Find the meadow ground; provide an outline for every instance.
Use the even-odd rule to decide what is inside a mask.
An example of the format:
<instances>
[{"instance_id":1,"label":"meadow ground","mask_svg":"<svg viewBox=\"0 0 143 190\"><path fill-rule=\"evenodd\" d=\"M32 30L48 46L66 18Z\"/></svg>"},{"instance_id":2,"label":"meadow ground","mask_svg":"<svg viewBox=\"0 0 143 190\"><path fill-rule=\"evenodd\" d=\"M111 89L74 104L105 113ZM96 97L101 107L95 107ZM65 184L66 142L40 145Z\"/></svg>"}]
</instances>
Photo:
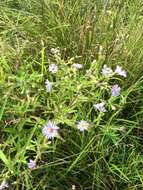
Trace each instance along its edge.
<instances>
[{"instance_id":1,"label":"meadow ground","mask_svg":"<svg viewBox=\"0 0 143 190\"><path fill-rule=\"evenodd\" d=\"M143 64L143 0L0 0L0 7L0 185L0 189L19 190L143 190L143 185Z\"/></svg>"}]
</instances>

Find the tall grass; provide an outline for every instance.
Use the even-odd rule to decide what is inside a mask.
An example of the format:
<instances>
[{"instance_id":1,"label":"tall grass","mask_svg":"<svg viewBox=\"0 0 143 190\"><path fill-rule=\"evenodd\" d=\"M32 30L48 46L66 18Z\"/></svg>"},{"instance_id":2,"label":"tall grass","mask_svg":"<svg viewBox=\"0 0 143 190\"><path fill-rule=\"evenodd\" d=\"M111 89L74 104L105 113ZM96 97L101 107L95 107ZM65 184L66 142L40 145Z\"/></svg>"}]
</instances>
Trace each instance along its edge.
<instances>
[{"instance_id":1,"label":"tall grass","mask_svg":"<svg viewBox=\"0 0 143 190\"><path fill-rule=\"evenodd\" d=\"M142 127L143 119L143 79L142 75L143 69L143 4L142 0L98 0L100 1L91 0L1 0L0 5L0 123L0 182L6 181L10 184L8 189L25 190L67 190L71 189L82 190L136 190L143 189L143 172L142 165L143 161L142 146L143 141L142 137L143 133ZM42 133L42 127L50 120L55 121L60 128L59 132L59 136L51 141L44 137ZM101 70L105 64L114 69L118 65L122 66L127 72L127 77L125 78L114 76L108 79L102 77ZM98 113L93 107L94 103L98 103L105 99L108 103L108 112L104 113ZM118 83L121 87L121 95L114 98L110 96L110 88L114 83ZM90 125L89 130L82 133L77 128L77 122L81 120L87 120ZM48 67L53 63L58 65L59 71L54 75L49 72ZM52 81L53 85L52 93L48 93L45 88L45 83L46 79ZM36 169L30 170L27 165L30 159L36 160ZM72 66L75 62L82 64L83 68L75 71ZM51 51L51 48L59 48L60 54L55 56Z\"/></svg>"}]
</instances>

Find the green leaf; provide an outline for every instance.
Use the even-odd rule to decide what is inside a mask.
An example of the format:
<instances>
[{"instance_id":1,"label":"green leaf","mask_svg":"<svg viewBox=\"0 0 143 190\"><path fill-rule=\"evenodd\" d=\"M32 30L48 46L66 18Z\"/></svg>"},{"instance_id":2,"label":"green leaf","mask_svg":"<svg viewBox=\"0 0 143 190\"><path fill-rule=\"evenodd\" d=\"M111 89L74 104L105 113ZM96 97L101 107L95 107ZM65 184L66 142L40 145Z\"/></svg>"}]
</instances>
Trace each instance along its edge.
<instances>
[{"instance_id":1,"label":"green leaf","mask_svg":"<svg viewBox=\"0 0 143 190\"><path fill-rule=\"evenodd\" d=\"M4 153L0 150L0 158L8 168L13 174L13 167L11 161L7 159Z\"/></svg>"}]
</instances>

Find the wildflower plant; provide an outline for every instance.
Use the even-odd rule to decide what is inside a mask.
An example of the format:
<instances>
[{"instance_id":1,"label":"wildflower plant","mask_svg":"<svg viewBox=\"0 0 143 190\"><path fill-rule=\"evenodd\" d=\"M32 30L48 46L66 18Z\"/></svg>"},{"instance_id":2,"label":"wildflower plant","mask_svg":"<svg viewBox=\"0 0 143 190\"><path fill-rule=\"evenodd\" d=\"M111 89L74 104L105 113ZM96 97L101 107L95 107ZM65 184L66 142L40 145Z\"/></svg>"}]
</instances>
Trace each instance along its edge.
<instances>
[{"instance_id":1,"label":"wildflower plant","mask_svg":"<svg viewBox=\"0 0 143 190\"><path fill-rule=\"evenodd\" d=\"M0 45L0 132L1 136L0 163L0 189L57 189L61 190L68 189L119 189L124 190L137 188L142 189L142 117L143 92L142 65L142 44L143 38L141 34L142 16L142 2L137 0L131 1L127 0L118 2L86 1L62 1L58 0L48 1L8 1L4 0L0 4L1 8Z\"/></svg>"}]
</instances>

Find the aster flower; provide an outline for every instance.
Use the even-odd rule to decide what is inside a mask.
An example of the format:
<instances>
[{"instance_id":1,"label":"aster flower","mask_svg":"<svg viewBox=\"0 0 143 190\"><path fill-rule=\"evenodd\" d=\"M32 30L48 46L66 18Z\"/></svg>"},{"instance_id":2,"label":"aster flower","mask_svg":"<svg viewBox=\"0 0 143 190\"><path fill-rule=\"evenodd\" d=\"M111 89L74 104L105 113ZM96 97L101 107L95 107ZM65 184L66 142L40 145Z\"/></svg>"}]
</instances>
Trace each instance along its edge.
<instances>
[{"instance_id":1,"label":"aster flower","mask_svg":"<svg viewBox=\"0 0 143 190\"><path fill-rule=\"evenodd\" d=\"M75 69L81 69L83 67L82 64L76 63L74 63L73 66Z\"/></svg>"},{"instance_id":2,"label":"aster flower","mask_svg":"<svg viewBox=\"0 0 143 190\"><path fill-rule=\"evenodd\" d=\"M50 64L49 67L49 72L53 73L54 74L58 72L58 66L55 64Z\"/></svg>"},{"instance_id":3,"label":"aster flower","mask_svg":"<svg viewBox=\"0 0 143 190\"><path fill-rule=\"evenodd\" d=\"M31 158L28 163L28 168L30 169L34 169L36 166L36 161L32 160Z\"/></svg>"},{"instance_id":4,"label":"aster flower","mask_svg":"<svg viewBox=\"0 0 143 190\"><path fill-rule=\"evenodd\" d=\"M111 90L112 96L118 96L120 93L121 88L116 84L114 85L113 85Z\"/></svg>"},{"instance_id":5,"label":"aster flower","mask_svg":"<svg viewBox=\"0 0 143 190\"><path fill-rule=\"evenodd\" d=\"M83 131L88 129L89 125L90 124L86 121L82 120L78 122L77 127L82 133Z\"/></svg>"},{"instance_id":6,"label":"aster flower","mask_svg":"<svg viewBox=\"0 0 143 190\"><path fill-rule=\"evenodd\" d=\"M51 82L47 79L45 83L45 85L47 92L51 92L52 88L52 86L53 86Z\"/></svg>"},{"instance_id":7,"label":"aster flower","mask_svg":"<svg viewBox=\"0 0 143 190\"><path fill-rule=\"evenodd\" d=\"M126 71L122 69L123 68L117 65L115 70L115 74L116 73L121 76L126 77L127 76Z\"/></svg>"},{"instance_id":8,"label":"aster flower","mask_svg":"<svg viewBox=\"0 0 143 190\"><path fill-rule=\"evenodd\" d=\"M59 128L54 122L50 121L49 120L48 124L43 127L42 132L48 139L51 139L55 137L56 136L57 136Z\"/></svg>"},{"instance_id":9,"label":"aster flower","mask_svg":"<svg viewBox=\"0 0 143 190\"><path fill-rule=\"evenodd\" d=\"M113 73L112 69L108 67L106 66L108 65L104 65L102 69L102 75L106 77L111 76Z\"/></svg>"},{"instance_id":10,"label":"aster flower","mask_svg":"<svg viewBox=\"0 0 143 190\"><path fill-rule=\"evenodd\" d=\"M102 112L106 112L107 111L105 107L105 102L100 102L102 103L95 104L94 106L98 111Z\"/></svg>"},{"instance_id":11,"label":"aster flower","mask_svg":"<svg viewBox=\"0 0 143 190\"><path fill-rule=\"evenodd\" d=\"M4 180L1 184L0 186L0 190L3 190L9 187L9 184Z\"/></svg>"}]
</instances>

